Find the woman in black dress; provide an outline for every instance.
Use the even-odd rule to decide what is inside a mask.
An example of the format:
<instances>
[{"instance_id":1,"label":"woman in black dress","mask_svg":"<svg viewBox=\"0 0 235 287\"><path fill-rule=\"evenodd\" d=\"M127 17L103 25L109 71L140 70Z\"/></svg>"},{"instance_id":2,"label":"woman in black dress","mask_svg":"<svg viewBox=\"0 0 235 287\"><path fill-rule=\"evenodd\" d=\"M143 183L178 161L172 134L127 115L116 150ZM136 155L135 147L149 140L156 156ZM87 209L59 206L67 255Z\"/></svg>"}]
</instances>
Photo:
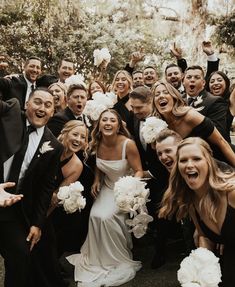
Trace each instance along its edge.
<instances>
[{"instance_id":1,"label":"woman in black dress","mask_svg":"<svg viewBox=\"0 0 235 287\"><path fill-rule=\"evenodd\" d=\"M175 131L180 134L182 138L194 136L200 137L209 142L214 153L214 157L218 159L226 162L235 167L235 155L229 144L222 136L214 125L210 119L202 115L194 109L186 105L178 91L168 83L164 81L159 81L154 85L153 90L154 98L153 103L154 107L159 114L161 118L167 122L169 128Z\"/></svg>"},{"instance_id":2,"label":"woman in black dress","mask_svg":"<svg viewBox=\"0 0 235 287\"><path fill-rule=\"evenodd\" d=\"M228 134L229 134L234 116L235 116L235 93L230 93L230 81L226 74L220 71L216 71L212 73L211 73L207 81L206 86L207 90L212 94L215 96L219 96L224 98L228 105L227 118L227 128Z\"/></svg>"},{"instance_id":3,"label":"woman in black dress","mask_svg":"<svg viewBox=\"0 0 235 287\"><path fill-rule=\"evenodd\" d=\"M234 271L235 257L235 175L234 171L221 172L218 167L216 162L212 156L212 152L209 145L205 141L200 138L195 138L191 137L184 140L179 144L176 156L176 162L170 175L169 186L163 197L162 206L159 213L159 217L170 218L176 213L177 220L180 220L189 214L193 221L199 236L197 244L200 247L204 247L209 249L221 256L222 282L222 286L227 287L231 287L235 286L235 275Z\"/></svg>"}]
</instances>

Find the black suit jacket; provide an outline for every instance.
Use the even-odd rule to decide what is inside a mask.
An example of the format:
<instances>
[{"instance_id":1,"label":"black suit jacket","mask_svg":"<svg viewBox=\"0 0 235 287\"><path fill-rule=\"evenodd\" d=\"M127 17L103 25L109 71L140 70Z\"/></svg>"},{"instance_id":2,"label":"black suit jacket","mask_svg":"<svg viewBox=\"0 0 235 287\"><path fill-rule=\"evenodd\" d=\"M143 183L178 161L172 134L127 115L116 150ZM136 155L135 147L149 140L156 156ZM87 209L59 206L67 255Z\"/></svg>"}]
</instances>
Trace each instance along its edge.
<instances>
[{"instance_id":1,"label":"black suit jacket","mask_svg":"<svg viewBox=\"0 0 235 287\"><path fill-rule=\"evenodd\" d=\"M54 135L56 137L58 137L65 124L66 123L71 120L76 120L76 118L68 106L66 109L62 111L55 114L49 121L47 125L48 127ZM84 123L85 123L88 128L90 128L91 127L89 119L84 115L82 115Z\"/></svg>"},{"instance_id":2,"label":"black suit jacket","mask_svg":"<svg viewBox=\"0 0 235 287\"><path fill-rule=\"evenodd\" d=\"M204 90L197 96L197 100L193 102L192 108L193 107L194 108L203 115L211 120L215 126L219 131L224 138L229 142L230 142L230 136L227 130L227 116L228 104L223 98L218 96L214 96L205 90Z\"/></svg>"},{"instance_id":3,"label":"black suit jacket","mask_svg":"<svg viewBox=\"0 0 235 287\"><path fill-rule=\"evenodd\" d=\"M155 150L153 150L150 144L147 144L147 146L146 151L143 147L139 137L139 133L140 121L135 117L133 113L131 113L130 119L127 124L127 126L137 146L140 156L143 169L144 170L149 170L153 177L152 179L148 181L148 185L150 189L150 191L154 192L156 197L156 201L160 201L161 199L162 194L166 187L168 183L168 179L169 175L167 171L164 166L163 166L159 160Z\"/></svg>"},{"instance_id":4,"label":"black suit jacket","mask_svg":"<svg viewBox=\"0 0 235 287\"><path fill-rule=\"evenodd\" d=\"M11 79L7 78L0 78L0 90L3 102L13 98L17 98L20 104L22 110L24 109L26 93L27 91L27 83L22 73L17 77L13 76Z\"/></svg>"},{"instance_id":5,"label":"black suit jacket","mask_svg":"<svg viewBox=\"0 0 235 287\"><path fill-rule=\"evenodd\" d=\"M20 214L29 226L35 225L41 228L46 217L46 215L50 202L52 194L55 188L55 178L59 165L60 157L63 150L62 146L53 135L49 129L45 126L44 132L38 147L23 177L17 187L17 192L21 193L25 196L18 204L8 208L1 209L0 215L0 219L4 218L16 212ZM6 107L8 102L4 104L5 108L5 114L11 113L11 106L14 110L14 116L12 117L12 121L6 123L9 128L13 125L15 125L15 115L17 118L21 117L22 112L18 104L18 110L13 104L7 109ZM17 125L20 130L23 130L23 135L25 132L25 121L22 117ZM11 139L12 143L20 141L17 133L14 134L11 134ZM8 151L3 148L1 151L2 157L6 159L9 155ZM49 144L54 150L41 150L44 145ZM15 99L11 99L10 104L18 100ZM8 129L2 125L3 131ZM2 129L0 129L0 134L2 134Z\"/></svg>"}]
</instances>

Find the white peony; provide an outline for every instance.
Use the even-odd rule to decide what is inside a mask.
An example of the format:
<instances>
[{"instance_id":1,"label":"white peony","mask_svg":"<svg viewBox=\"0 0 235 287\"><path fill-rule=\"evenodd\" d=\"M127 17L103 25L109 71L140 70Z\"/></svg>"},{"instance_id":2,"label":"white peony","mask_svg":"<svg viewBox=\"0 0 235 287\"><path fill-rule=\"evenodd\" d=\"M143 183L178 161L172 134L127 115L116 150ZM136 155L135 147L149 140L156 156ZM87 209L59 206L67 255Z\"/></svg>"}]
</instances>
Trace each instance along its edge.
<instances>
[{"instance_id":1,"label":"white peony","mask_svg":"<svg viewBox=\"0 0 235 287\"><path fill-rule=\"evenodd\" d=\"M181 287L200 287L202 286L198 283L194 282L189 282L181 285L183 286Z\"/></svg>"},{"instance_id":2,"label":"white peony","mask_svg":"<svg viewBox=\"0 0 235 287\"><path fill-rule=\"evenodd\" d=\"M221 282L221 271L219 267L220 266L213 264L215 265L206 265L200 270L199 275L199 280L201 284L202 287L214 287L218 286L218 283Z\"/></svg>"},{"instance_id":3,"label":"white peony","mask_svg":"<svg viewBox=\"0 0 235 287\"><path fill-rule=\"evenodd\" d=\"M76 201L78 209L80 210L85 208L86 202L86 198L85 198L81 196L80 195L77 199L77 203Z\"/></svg>"},{"instance_id":4,"label":"white peony","mask_svg":"<svg viewBox=\"0 0 235 287\"><path fill-rule=\"evenodd\" d=\"M164 129L168 126L166 122L153 116L146 119L141 130L141 132L145 142L148 144L154 142L159 132Z\"/></svg>"},{"instance_id":5,"label":"white peony","mask_svg":"<svg viewBox=\"0 0 235 287\"><path fill-rule=\"evenodd\" d=\"M66 199L64 203L63 204L64 209L66 212L67 213L73 213L77 211L78 210L78 206L76 201L72 200L74 199L70 197L71 198Z\"/></svg>"},{"instance_id":6,"label":"white peony","mask_svg":"<svg viewBox=\"0 0 235 287\"><path fill-rule=\"evenodd\" d=\"M70 191L69 186L62 186L64 187L60 187L59 190L57 194L57 198L62 201L63 201L68 198L69 198Z\"/></svg>"},{"instance_id":7,"label":"white peony","mask_svg":"<svg viewBox=\"0 0 235 287\"><path fill-rule=\"evenodd\" d=\"M84 188L82 184L78 181L77 181L73 183L71 183L69 187L71 192L80 192L84 191Z\"/></svg>"},{"instance_id":8,"label":"white peony","mask_svg":"<svg viewBox=\"0 0 235 287\"><path fill-rule=\"evenodd\" d=\"M95 49L93 53L94 61L94 65L98 67L99 67L104 60L107 62L105 63L109 63L111 59L111 56L108 49L106 48L102 48L101 50L97 49Z\"/></svg>"},{"instance_id":9,"label":"white peony","mask_svg":"<svg viewBox=\"0 0 235 287\"><path fill-rule=\"evenodd\" d=\"M220 267L219 260L212 252L205 248L201 247L197 249L192 251L188 257L184 258L180 265L180 269L178 270L177 275L179 281L182 287L192 287L196 286L205 287L218 287L219 282L221 282L221 271Z\"/></svg>"},{"instance_id":10,"label":"white peony","mask_svg":"<svg viewBox=\"0 0 235 287\"><path fill-rule=\"evenodd\" d=\"M84 189L83 185L79 182L77 181L73 183L72 182L69 186L65 186L60 188L58 193L57 196L60 201L60 204L62 204L66 213L72 213L78 210L80 210L84 208L86 204L86 199L82 196L82 192Z\"/></svg>"},{"instance_id":11,"label":"white peony","mask_svg":"<svg viewBox=\"0 0 235 287\"><path fill-rule=\"evenodd\" d=\"M66 79L65 80L65 84L67 87L68 88L72 85L79 84L84 86L85 87L86 87L84 76L80 74L76 74L74 75L73 75L69 77Z\"/></svg>"},{"instance_id":12,"label":"white peony","mask_svg":"<svg viewBox=\"0 0 235 287\"><path fill-rule=\"evenodd\" d=\"M177 275L178 281L182 284L184 284L190 282L197 282L197 271L194 260L189 256L189 257L184 258L180 265L180 269L178 270Z\"/></svg>"},{"instance_id":13,"label":"white peony","mask_svg":"<svg viewBox=\"0 0 235 287\"><path fill-rule=\"evenodd\" d=\"M215 264L217 264L219 260L214 254L214 253L209 250L205 248L200 247L195 250L192 250L190 257L194 258L198 269L203 268L208 265Z\"/></svg>"}]
</instances>

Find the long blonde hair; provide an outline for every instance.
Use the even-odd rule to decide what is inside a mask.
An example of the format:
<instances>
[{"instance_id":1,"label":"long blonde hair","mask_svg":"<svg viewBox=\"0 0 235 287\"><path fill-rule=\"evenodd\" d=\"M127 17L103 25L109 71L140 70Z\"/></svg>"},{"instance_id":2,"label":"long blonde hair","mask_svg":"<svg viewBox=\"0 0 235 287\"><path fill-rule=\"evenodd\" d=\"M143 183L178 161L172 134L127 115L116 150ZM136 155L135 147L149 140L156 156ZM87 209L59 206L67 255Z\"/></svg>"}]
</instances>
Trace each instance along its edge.
<instances>
[{"instance_id":1,"label":"long blonde hair","mask_svg":"<svg viewBox=\"0 0 235 287\"><path fill-rule=\"evenodd\" d=\"M180 173L178 165L179 157L179 152L181 148L187 145L195 144L199 146L208 164L208 173L207 180L209 186L199 203L199 211L203 209L206 213L206 216L216 223L216 212L220 206L221 192L229 192L235 189L235 174L233 171L223 172L219 169L217 164L212 155L212 151L209 145L205 141L198 137L190 137L181 141L178 147L175 163L169 179L169 186L163 197L158 217L171 218L175 212L177 220L180 220L187 215L190 209L194 205L195 199L194 191L190 189Z\"/></svg>"},{"instance_id":2,"label":"long blonde hair","mask_svg":"<svg viewBox=\"0 0 235 287\"><path fill-rule=\"evenodd\" d=\"M87 157L88 141L88 130L86 126L82 121L76 120L69 120L64 126L59 136L58 135L58 140L63 144L64 148L64 153L66 154L68 151L68 147L66 145L66 140L68 133L72 130L77 127L85 127L86 133L86 143L87 143L83 151L84 153L85 158Z\"/></svg>"},{"instance_id":3,"label":"long blonde hair","mask_svg":"<svg viewBox=\"0 0 235 287\"><path fill-rule=\"evenodd\" d=\"M111 86L112 90L115 90L115 83L116 79L120 73L123 73L125 76L129 84L129 91L130 93L133 89L133 81L131 75L125 70L118 70L114 76Z\"/></svg>"},{"instance_id":4,"label":"long blonde hair","mask_svg":"<svg viewBox=\"0 0 235 287\"><path fill-rule=\"evenodd\" d=\"M183 100L181 95L177 89L176 89L171 85L167 82L163 80L160 80L155 83L152 88L153 97L155 97L155 92L156 88L160 85L164 85L169 94L171 95L174 101L174 105L172 110L172 114L177 117L179 117L183 116L188 113L189 110L193 108L189 107L188 107L184 100ZM154 100L153 101L153 108L160 114L156 108ZM161 117L163 117L162 115Z\"/></svg>"}]
</instances>

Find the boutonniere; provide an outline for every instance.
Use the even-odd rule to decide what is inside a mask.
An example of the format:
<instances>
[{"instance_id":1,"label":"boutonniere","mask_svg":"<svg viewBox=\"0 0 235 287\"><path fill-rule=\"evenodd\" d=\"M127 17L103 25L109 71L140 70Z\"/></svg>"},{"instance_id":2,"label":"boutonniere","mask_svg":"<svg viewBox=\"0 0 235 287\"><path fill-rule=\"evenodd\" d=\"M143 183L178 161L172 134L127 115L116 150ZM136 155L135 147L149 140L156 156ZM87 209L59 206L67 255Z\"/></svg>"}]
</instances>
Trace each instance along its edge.
<instances>
[{"instance_id":1,"label":"boutonniere","mask_svg":"<svg viewBox=\"0 0 235 287\"><path fill-rule=\"evenodd\" d=\"M198 112L204 109L205 107L206 106L202 106L197 108L197 106L199 106L203 101L202 96L198 96L194 102L193 105L196 111L197 109Z\"/></svg>"},{"instance_id":2,"label":"boutonniere","mask_svg":"<svg viewBox=\"0 0 235 287\"><path fill-rule=\"evenodd\" d=\"M55 149L49 144L52 142L48 141L45 141L47 142L44 142L42 146L39 150L40 153L43 154L49 151L51 151Z\"/></svg>"}]
</instances>

